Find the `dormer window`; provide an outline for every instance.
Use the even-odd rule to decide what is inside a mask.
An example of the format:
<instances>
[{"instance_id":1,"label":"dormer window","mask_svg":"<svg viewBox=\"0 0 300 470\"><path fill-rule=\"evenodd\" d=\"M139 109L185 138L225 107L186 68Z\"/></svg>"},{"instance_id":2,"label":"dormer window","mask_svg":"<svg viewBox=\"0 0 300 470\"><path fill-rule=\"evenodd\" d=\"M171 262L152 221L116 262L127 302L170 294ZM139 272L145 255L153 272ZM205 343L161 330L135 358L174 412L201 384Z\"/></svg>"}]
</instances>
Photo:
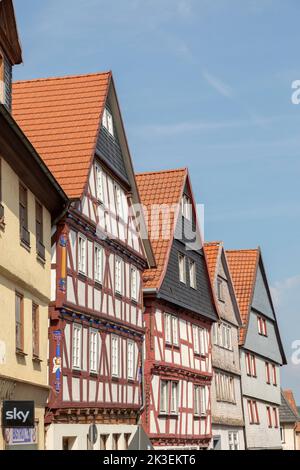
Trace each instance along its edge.
<instances>
[{"instance_id":1,"label":"dormer window","mask_svg":"<svg viewBox=\"0 0 300 470\"><path fill-rule=\"evenodd\" d=\"M113 119L111 112L106 108L105 108L103 113L102 124L105 129L113 136L114 136L114 132Z\"/></svg>"},{"instance_id":2,"label":"dormer window","mask_svg":"<svg viewBox=\"0 0 300 470\"><path fill-rule=\"evenodd\" d=\"M192 221L192 208L190 198L186 195L184 194L182 198L181 206L182 212L182 216L188 220Z\"/></svg>"}]
</instances>

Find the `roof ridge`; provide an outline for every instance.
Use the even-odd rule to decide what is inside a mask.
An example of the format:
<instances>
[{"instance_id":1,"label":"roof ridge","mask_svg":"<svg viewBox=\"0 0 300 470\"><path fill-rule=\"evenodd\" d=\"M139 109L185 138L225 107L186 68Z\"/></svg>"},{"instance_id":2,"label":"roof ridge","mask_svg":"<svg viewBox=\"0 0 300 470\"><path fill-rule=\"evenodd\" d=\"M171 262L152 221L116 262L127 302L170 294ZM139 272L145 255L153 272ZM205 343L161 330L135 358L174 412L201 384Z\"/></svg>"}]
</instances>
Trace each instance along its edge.
<instances>
[{"instance_id":1,"label":"roof ridge","mask_svg":"<svg viewBox=\"0 0 300 470\"><path fill-rule=\"evenodd\" d=\"M187 171L187 167L181 167L183 168L169 169L162 170L150 171L143 172L137 173L135 173L136 176L140 176L154 174L171 173L178 172Z\"/></svg>"},{"instance_id":2,"label":"roof ridge","mask_svg":"<svg viewBox=\"0 0 300 470\"><path fill-rule=\"evenodd\" d=\"M111 72L113 71L109 70L107 71L99 72L83 74L78 74L61 76L57 76L41 78L32 79L24 80L18 80L13 82L14 85L18 84L31 83L42 82L56 80L61 80L79 78L94 77L98 77L102 75L107 75L113 73Z\"/></svg>"},{"instance_id":3,"label":"roof ridge","mask_svg":"<svg viewBox=\"0 0 300 470\"><path fill-rule=\"evenodd\" d=\"M226 249L226 252L229 253L241 253L258 252L259 250L258 246L257 248L242 249L238 250L240 249Z\"/></svg>"},{"instance_id":4,"label":"roof ridge","mask_svg":"<svg viewBox=\"0 0 300 470\"><path fill-rule=\"evenodd\" d=\"M223 245L223 241L206 241L205 240L204 245L210 246L208 245L214 246L218 246Z\"/></svg>"}]
</instances>

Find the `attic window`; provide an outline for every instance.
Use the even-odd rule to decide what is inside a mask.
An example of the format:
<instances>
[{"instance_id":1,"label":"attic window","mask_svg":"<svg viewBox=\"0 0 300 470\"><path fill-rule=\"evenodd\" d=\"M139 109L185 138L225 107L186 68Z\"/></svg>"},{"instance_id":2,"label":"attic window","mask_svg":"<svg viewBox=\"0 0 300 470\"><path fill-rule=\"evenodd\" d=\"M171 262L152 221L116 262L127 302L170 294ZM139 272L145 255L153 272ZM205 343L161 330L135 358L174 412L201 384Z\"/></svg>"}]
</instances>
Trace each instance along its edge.
<instances>
[{"instance_id":1,"label":"attic window","mask_svg":"<svg viewBox=\"0 0 300 470\"><path fill-rule=\"evenodd\" d=\"M114 136L113 118L111 112L106 108L105 107L102 120L102 124L105 129L113 136Z\"/></svg>"},{"instance_id":2,"label":"attic window","mask_svg":"<svg viewBox=\"0 0 300 470\"><path fill-rule=\"evenodd\" d=\"M188 220L191 221L192 217L191 203L190 198L186 195L184 194L182 198L181 206L182 212L182 216Z\"/></svg>"}]
</instances>

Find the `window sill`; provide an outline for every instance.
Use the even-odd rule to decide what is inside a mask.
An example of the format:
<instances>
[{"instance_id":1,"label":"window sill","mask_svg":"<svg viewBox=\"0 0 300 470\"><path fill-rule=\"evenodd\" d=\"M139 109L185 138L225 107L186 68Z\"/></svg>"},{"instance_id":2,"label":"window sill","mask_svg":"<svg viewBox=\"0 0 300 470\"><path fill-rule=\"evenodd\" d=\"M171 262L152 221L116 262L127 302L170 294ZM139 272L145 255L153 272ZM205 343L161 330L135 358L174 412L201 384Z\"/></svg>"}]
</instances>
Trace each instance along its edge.
<instances>
[{"instance_id":1,"label":"window sill","mask_svg":"<svg viewBox=\"0 0 300 470\"><path fill-rule=\"evenodd\" d=\"M196 414L196 416L194 413L194 419L199 420L208 418L207 417L207 416L206 414L200 415Z\"/></svg>"},{"instance_id":2,"label":"window sill","mask_svg":"<svg viewBox=\"0 0 300 470\"><path fill-rule=\"evenodd\" d=\"M78 271L78 276L79 280L81 278L82 280L86 280L87 276L87 274L80 271Z\"/></svg>"},{"instance_id":3,"label":"window sill","mask_svg":"<svg viewBox=\"0 0 300 470\"><path fill-rule=\"evenodd\" d=\"M20 241L20 245L30 253L31 252L31 248L30 245L27 244L26 241L25 241L21 239Z\"/></svg>"},{"instance_id":4,"label":"window sill","mask_svg":"<svg viewBox=\"0 0 300 470\"><path fill-rule=\"evenodd\" d=\"M80 375L81 373L81 369L79 368L77 368L73 366L72 368L72 372L76 375Z\"/></svg>"},{"instance_id":5,"label":"window sill","mask_svg":"<svg viewBox=\"0 0 300 470\"><path fill-rule=\"evenodd\" d=\"M180 351L180 346L178 345L173 344L169 343L165 343L165 346L166 348L174 350L174 349Z\"/></svg>"},{"instance_id":6,"label":"window sill","mask_svg":"<svg viewBox=\"0 0 300 470\"><path fill-rule=\"evenodd\" d=\"M98 373L95 371L90 371L89 374L91 377L98 377Z\"/></svg>"},{"instance_id":7,"label":"window sill","mask_svg":"<svg viewBox=\"0 0 300 470\"><path fill-rule=\"evenodd\" d=\"M123 298L123 294L119 292L115 291L115 294L116 298L122 299Z\"/></svg>"},{"instance_id":8,"label":"window sill","mask_svg":"<svg viewBox=\"0 0 300 470\"><path fill-rule=\"evenodd\" d=\"M111 379L112 377L112 381L117 382L121 381L119 380L121 379L117 376L112 376Z\"/></svg>"},{"instance_id":9,"label":"window sill","mask_svg":"<svg viewBox=\"0 0 300 470\"><path fill-rule=\"evenodd\" d=\"M95 281L95 287L99 289L102 289L102 285L103 285L102 281L95 280L94 283Z\"/></svg>"},{"instance_id":10,"label":"window sill","mask_svg":"<svg viewBox=\"0 0 300 470\"><path fill-rule=\"evenodd\" d=\"M28 355L28 354L21 350L16 349L18 350L16 350L16 355L20 356L21 357L27 357Z\"/></svg>"},{"instance_id":11,"label":"window sill","mask_svg":"<svg viewBox=\"0 0 300 470\"><path fill-rule=\"evenodd\" d=\"M158 417L163 418L173 418L178 419L179 417L179 413L162 412L159 412Z\"/></svg>"},{"instance_id":12,"label":"window sill","mask_svg":"<svg viewBox=\"0 0 300 470\"><path fill-rule=\"evenodd\" d=\"M37 363L41 363L44 361L41 359L37 356L33 356L32 361Z\"/></svg>"},{"instance_id":13,"label":"window sill","mask_svg":"<svg viewBox=\"0 0 300 470\"><path fill-rule=\"evenodd\" d=\"M46 263L46 259L41 256L37 253L36 257L37 261L43 265L43 267Z\"/></svg>"}]
</instances>

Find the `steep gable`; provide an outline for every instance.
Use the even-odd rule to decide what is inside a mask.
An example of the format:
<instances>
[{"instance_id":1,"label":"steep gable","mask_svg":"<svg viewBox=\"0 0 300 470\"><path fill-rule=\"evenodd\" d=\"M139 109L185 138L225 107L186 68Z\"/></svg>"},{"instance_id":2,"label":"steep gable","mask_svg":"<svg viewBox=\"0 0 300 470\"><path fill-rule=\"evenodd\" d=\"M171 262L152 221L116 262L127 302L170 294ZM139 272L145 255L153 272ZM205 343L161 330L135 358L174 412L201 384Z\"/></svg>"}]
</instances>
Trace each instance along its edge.
<instances>
[{"instance_id":1,"label":"steep gable","mask_svg":"<svg viewBox=\"0 0 300 470\"><path fill-rule=\"evenodd\" d=\"M274 314L272 303L267 285L266 279L262 271L262 265L260 264L257 271L253 297L252 304L252 308L263 314L263 315L272 319L273 320L275 319Z\"/></svg>"},{"instance_id":2,"label":"steep gable","mask_svg":"<svg viewBox=\"0 0 300 470\"><path fill-rule=\"evenodd\" d=\"M12 66L14 65L22 63L22 54L17 28L13 4L12 0L2 0L0 3L0 49L3 49L9 60Z\"/></svg>"}]
</instances>

